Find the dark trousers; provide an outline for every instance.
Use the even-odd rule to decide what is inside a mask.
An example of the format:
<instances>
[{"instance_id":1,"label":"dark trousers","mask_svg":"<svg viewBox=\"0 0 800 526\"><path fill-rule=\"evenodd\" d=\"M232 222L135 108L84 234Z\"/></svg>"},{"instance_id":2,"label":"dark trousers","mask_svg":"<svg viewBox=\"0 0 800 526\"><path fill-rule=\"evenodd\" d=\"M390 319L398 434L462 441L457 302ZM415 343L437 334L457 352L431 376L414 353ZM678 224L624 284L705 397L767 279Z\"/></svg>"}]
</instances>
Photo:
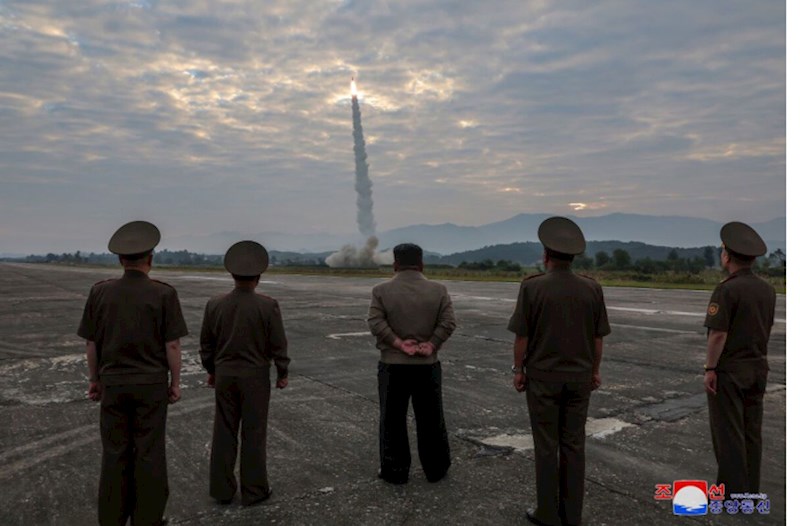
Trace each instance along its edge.
<instances>
[{"instance_id":1,"label":"dark trousers","mask_svg":"<svg viewBox=\"0 0 800 526\"><path fill-rule=\"evenodd\" d=\"M132 526L161 524L168 496L165 434L168 398L167 386L163 384L147 385L119 385L105 386L102 395L100 425L103 450L98 501L98 518L101 525L125 525L130 516Z\"/></svg>"},{"instance_id":2,"label":"dark trousers","mask_svg":"<svg viewBox=\"0 0 800 526\"><path fill-rule=\"evenodd\" d=\"M234 472L237 455L239 429L241 425L240 487L242 504L247 505L262 500L268 496L269 490L266 462L267 458L266 447L268 410L270 395L270 381L268 373L264 376L243 377L233 376L216 376L215 383L216 407L210 465L210 494L214 499L227 500L232 499L237 489L237 482Z\"/></svg>"},{"instance_id":3,"label":"dark trousers","mask_svg":"<svg viewBox=\"0 0 800 526\"><path fill-rule=\"evenodd\" d=\"M546 382L529 379L526 394L535 449L535 458L537 505L534 517L545 525L577 525L581 522L584 492L585 466L585 428L592 385L587 382Z\"/></svg>"},{"instance_id":4,"label":"dark trousers","mask_svg":"<svg viewBox=\"0 0 800 526\"><path fill-rule=\"evenodd\" d=\"M384 479L396 482L406 482L411 462L407 428L407 418L409 398L413 406L417 430L418 452L425 475L431 481L439 480L445 475L450 465L450 451L442 404L442 376L440 363L424 365L389 364L378 362L378 386L380 401L380 452L381 474Z\"/></svg>"},{"instance_id":5,"label":"dark trousers","mask_svg":"<svg viewBox=\"0 0 800 526\"><path fill-rule=\"evenodd\" d=\"M717 483L725 483L726 493L759 492L762 442L761 433L763 410L763 398L767 381L767 371L759 367L735 372L717 372L717 395L708 395L710 425L714 450L718 466Z\"/></svg>"}]
</instances>

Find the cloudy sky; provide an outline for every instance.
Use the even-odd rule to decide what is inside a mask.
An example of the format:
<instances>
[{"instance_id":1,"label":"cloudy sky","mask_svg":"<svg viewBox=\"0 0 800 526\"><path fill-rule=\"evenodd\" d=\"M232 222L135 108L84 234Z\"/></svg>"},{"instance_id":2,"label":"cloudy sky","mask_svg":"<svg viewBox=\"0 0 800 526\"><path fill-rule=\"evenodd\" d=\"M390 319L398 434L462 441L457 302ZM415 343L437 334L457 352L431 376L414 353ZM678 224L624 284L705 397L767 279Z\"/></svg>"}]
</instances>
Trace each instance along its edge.
<instances>
[{"instance_id":1,"label":"cloudy sky","mask_svg":"<svg viewBox=\"0 0 800 526\"><path fill-rule=\"evenodd\" d=\"M114 228L131 219L149 219L159 225L165 238L227 231L250 232L344 233L356 232L349 77L357 75L379 231L417 223L484 224L524 212L588 215L627 212L758 222L785 215L785 6L783 0L565 1L470 1L192 0L76 1L0 0L0 253L102 249Z\"/></svg>"}]
</instances>

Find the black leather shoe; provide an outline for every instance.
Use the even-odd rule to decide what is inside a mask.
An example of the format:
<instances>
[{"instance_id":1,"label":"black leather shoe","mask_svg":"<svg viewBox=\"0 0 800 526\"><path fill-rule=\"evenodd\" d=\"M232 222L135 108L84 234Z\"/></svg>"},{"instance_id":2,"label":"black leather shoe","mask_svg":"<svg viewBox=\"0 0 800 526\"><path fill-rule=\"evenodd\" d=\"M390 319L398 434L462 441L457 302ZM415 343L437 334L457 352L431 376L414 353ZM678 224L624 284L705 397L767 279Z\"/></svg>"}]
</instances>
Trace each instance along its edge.
<instances>
[{"instance_id":1,"label":"black leather shoe","mask_svg":"<svg viewBox=\"0 0 800 526\"><path fill-rule=\"evenodd\" d=\"M408 483L408 476L403 477L397 476L385 476L379 469L377 476L386 482L393 484L400 485Z\"/></svg>"},{"instance_id":2,"label":"black leather shoe","mask_svg":"<svg viewBox=\"0 0 800 526\"><path fill-rule=\"evenodd\" d=\"M273 492L272 488L270 488L265 496L259 498L253 501L248 502L246 503L242 502L244 506L253 506L264 502L268 500L271 496Z\"/></svg>"},{"instance_id":3,"label":"black leather shoe","mask_svg":"<svg viewBox=\"0 0 800 526\"><path fill-rule=\"evenodd\" d=\"M438 473L434 475L428 476L426 473L426 477L429 483L435 483L443 479L447 476L448 471L443 471L445 472Z\"/></svg>"},{"instance_id":4,"label":"black leather shoe","mask_svg":"<svg viewBox=\"0 0 800 526\"><path fill-rule=\"evenodd\" d=\"M229 499L215 499L215 502L219 505L230 505L233 501L233 499L231 498Z\"/></svg>"},{"instance_id":5,"label":"black leather shoe","mask_svg":"<svg viewBox=\"0 0 800 526\"><path fill-rule=\"evenodd\" d=\"M526 516L528 520L529 521L534 524L538 526L550 526L545 523L535 518L535 509L533 508L528 508L526 511Z\"/></svg>"}]
</instances>

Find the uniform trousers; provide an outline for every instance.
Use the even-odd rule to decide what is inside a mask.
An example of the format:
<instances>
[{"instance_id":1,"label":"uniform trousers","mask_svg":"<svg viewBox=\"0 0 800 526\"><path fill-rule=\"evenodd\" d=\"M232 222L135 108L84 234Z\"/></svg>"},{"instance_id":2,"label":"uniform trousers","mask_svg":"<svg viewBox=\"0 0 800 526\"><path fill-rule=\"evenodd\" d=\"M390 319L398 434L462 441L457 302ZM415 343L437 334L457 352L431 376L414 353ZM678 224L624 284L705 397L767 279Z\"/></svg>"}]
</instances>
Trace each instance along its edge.
<instances>
[{"instance_id":1,"label":"uniform trousers","mask_svg":"<svg viewBox=\"0 0 800 526\"><path fill-rule=\"evenodd\" d=\"M591 382L547 382L528 378L526 393L535 451L535 462L537 505L534 516L542 525L577 525L581 523L584 492L585 466L585 429L591 390Z\"/></svg>"},{"instance_id":2,"label":"uniform trousers","mask_svg":"<svg viewBox=\"0 0 800 526\"><path fill-rule=\"evenodd\" d=\"M167 477L165 435L168 400L167 384L148 384L144 385L105 385L102 392L100 425L103 450L98 501L98 518L101 525L125 525L130 516L132 526L161 524L169 492Z\"/></svg>"},{"instance_id":3,"label":"uniform trousers","mask_svg":"<svg viewBox=\"0 0 800 526\"><path fill-rule=\"evenodd\" d=\"M752 367L734 371L718 371L717 376L717 395L708 394L709 415L713 446L718 466L717 483L725 483L726 493L759 493L762 442L761 433L763 410L763 398L767 381L767 369L759 367Z\"/></svg>"},{"instance_id":4,"label":"uniform trousers","mask_svg":"<svg viewBox=\"0 0 800 526\"><path fill-rule=\"evenodd\" d=\"M381 477L388 481L399 483L407 482L411 461L407 425L408 404L410 399L413 407L417 430L418 451L423 470L429 481L437 481L446 474L451 462L449 445L442 404L442 379L441 364L390 364L378 362L378 386L380 402L380 455Z\"/></svg>"},{"instance_id":5,"label":"uniform trousers","mask_svg":"<svg viewBox=\"0 0 800 526\"><path fill-rule=\"evenodd\" d=\"M236 493L237 483L234 473L237 454L240 423L241 429L240 487L242 504L247 505L260 501L268 497L270 487L268 480L266 463L267 457L266 446L268 411L270 396L270 380L268 370L264 375L254 376L215 376L215 391L216 405L210 466L210 496L219 500L231 500Z\"/></svg>"}]
</instances>

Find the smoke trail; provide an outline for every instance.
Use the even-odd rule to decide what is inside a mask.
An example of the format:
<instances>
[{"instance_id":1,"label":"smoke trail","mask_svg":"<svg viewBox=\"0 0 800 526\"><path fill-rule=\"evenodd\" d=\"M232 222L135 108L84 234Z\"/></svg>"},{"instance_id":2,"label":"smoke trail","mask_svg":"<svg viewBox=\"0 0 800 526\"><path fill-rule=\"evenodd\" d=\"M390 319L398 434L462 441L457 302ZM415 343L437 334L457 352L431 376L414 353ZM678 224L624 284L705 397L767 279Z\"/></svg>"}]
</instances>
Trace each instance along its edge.
<instances>
[{"instance_id":1,"label":"smoke trail","mask_svg":"<svg viewBox=\"0 0 800 526\"><path fill-rule=\"evenodd\" d=\"M380 253L376 251L379 242L376 236L370 236L367 240L365 246L359 249L356 246L348 244L343 247L337 252L332 254L326 258L325 262L328 266L333 268L350 267L360 268L369 267L373 267L377 265L390 265L393 261L393 254L389 251Z\"/></svg>"},{"instance_id":2,"label":"smoke trail","mask_svg":"<svg viewBox=\"0 0 800 526\"><path fill-rule=\"evenodd\" d=\"M360 108L357 95L353 94L351 99L352 103L352 112L355 164L356 168L355 188L357 192L357 220L360 233L365 236L374 236L376 227L373 212L372 183L369 177L366 148L363 133Z\"/></svg>"},{"instance_id":3,"label":"smoke trail","mask_svg":"<svg viewBox=\"0 0 800 526\"><path fill-rule=\"evenodd\" d=\"M372 184L368 174L368 168L366 148L361 120L361 114L354 79L351 84L352 96L352 113L355 163L356 167L355 187L357 194L357 220L360 233L368 238L364 247L359 249L353 245L346 245L337 252L327 257L325 261L329 267L372 267L380 265L392 264L393 256L391 252L377 253L379 241L375 235L376 227L373 213Z\"/></svg>"}]
</instances>

